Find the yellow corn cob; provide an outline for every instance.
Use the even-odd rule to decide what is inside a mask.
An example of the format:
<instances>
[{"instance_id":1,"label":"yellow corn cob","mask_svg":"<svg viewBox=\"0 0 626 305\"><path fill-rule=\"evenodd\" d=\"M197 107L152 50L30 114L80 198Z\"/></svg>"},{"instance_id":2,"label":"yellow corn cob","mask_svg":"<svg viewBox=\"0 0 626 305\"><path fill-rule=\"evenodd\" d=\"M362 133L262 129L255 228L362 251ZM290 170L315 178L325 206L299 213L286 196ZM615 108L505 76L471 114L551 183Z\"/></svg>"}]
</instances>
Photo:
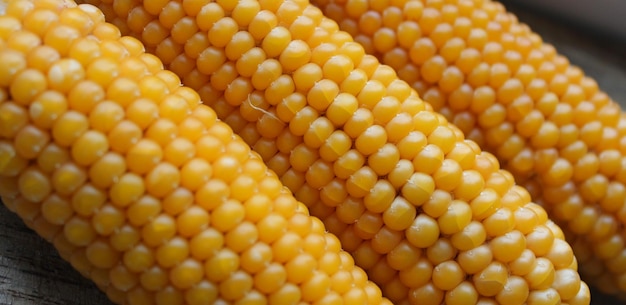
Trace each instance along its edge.
<instances>
[{"instance_id":1,"label":"yellow corn cob","mask_svg":"<svg viewBox=\"0 0 626 305\"><path fill-rule=\"evenodd\" d=\"M595 81L585 76L580 69L572 65L526 26L522 24L499 3L492 1L394 1L382 3L374 0L314 0L329 17L339 22L340 28L352 34L368 53L375 55L384 63L391 66L428 102L484 149L495 154L504 168L512 172L517 182L527 187L535 201L543 205L552 219L564 229L578 259L583 277L605 292L626 294L626 252L624 240L626 217L626 120L618 105L599 89Z\"/></svg>"},{"instance_id":2,"label":"yellow corn cob","mask_svg":"<svg viewBox=\"0 0 626 305\"><path fill-rule=\"evenodd\" d=\"M462 133L422 101L406 82L400 81L390 67L381 65L348 35L307 1L253 0L225 1L135 1L117 0L105 3L89 0L107 12L109 20L140 39L193 89L259 154L301 201L308 205L312 214L322 218L329 230L337 235L356 261L383 290L383 294L398 304L589 304L589 293L585 284L578 279L576 261L558 226L548 220L544 209L531 202L527 191L515 185L511 175L501 169L493 156L480 150L474 142L465 140Z\"/></svg>"},{"instance_id":3,"label":"yellow corn cob","mask_svg":"<svg viewBox=\"0 0 626 305\"><path fill-rule=\"evenodd\" d=\"M342 251L338 238L328 233L320 219L309 216L306 207L295 199L261 160L208 106L202 105L196 92L180 85L179 78L163 68L160 60L144 52L142 44L134 38L120 36L118 29L104 21L104 15L94 7L55 0L14 0L0 3L0 192L5 205L20 216L29 227L54 244L62 257L105 292L117 304L390 304L348 253Z\"/></svg>"}]
</instances>

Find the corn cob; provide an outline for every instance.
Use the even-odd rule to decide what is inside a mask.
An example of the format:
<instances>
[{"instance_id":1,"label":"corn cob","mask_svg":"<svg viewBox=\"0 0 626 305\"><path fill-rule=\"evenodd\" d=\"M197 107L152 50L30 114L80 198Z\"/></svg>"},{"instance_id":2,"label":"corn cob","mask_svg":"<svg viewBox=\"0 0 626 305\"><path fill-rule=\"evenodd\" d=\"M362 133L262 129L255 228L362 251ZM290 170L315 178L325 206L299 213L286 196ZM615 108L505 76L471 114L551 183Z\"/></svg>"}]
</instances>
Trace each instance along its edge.
<instances>
[{"instance_id":1,"label":"corn cob","mask_svg":"<svg viewBox=\"0 0 626 305\"><path fill-rule=\"evenodd\" d=\"M589 294L586 285L578 279L575 259L558 226L548 220L544 210L532 202L527 191L517 186L509 173L501 170L493 155L481 151L474 142L465 140L463 134L419 98L406 82L400 81L390 67L381 65L350 37L306 1L131 1L117 0L107 3L88 1L103 8L111 21L138 38L188 85L197 90L207 104L257 151L296 196L337 235L356 261L383 290L383 294L398 304L588 304Z\"/></svg>"},{"instance_id":2,"label":"corn cob","mask_svg":"<svg viewBox=\"0 0 626 305\"><path fill-rule=\"evenodd\" d=\"M305 206L294 198L262 161L208 106L202 104L196 92L180 85L180 79L162 66L158 59L144 52L142 44L134 38L121 36L117 28L105 22L103 14L94 7L56 0L15 0L0 3L0 192L5 205L20 216L27 225L54 245L64 259L103 290L112 301L119 304L390 304L348 253L343 251L337 238L328 232L320 220L310 216Z\"/></svg>"},{"instance_id":3,"label":"corn cob","mask_svg":"<svg viewBox=\"0 0 626 305\"><path fill-rule=\"evenodd\" d=\"M382 5L377 1L355 0L315 0L327 16L339 22L340 28L352 34L365 50L393 68L420 93L421 97L484 149L495 154L503 167L512 173L517 181L531 191L532 198L547 209L548 213L564 230L568 241L572 244L584 278L607 293L620 293L626 298L626 253L623 227L626 222L626 179L624 162L626 123L618 105L598 89L598 85L549 45L496 1L392 1Z\"/></svg>"}]
</instances>

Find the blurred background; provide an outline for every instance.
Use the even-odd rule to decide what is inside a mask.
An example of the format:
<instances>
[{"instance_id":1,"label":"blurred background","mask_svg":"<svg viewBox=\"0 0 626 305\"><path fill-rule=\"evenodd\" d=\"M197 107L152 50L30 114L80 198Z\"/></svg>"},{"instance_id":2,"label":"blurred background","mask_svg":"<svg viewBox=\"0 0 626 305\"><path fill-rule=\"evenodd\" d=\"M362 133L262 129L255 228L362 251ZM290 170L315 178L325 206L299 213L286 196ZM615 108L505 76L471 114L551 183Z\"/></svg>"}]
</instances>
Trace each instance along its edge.
<instances>
[{"instance_id":1,"label":"blurred background","mask_svg":"<svg viewBox=\"0 0 626 305\"><path fill-rule=\"evenodd\" d=\"M553 15L565 21L574 23L578 26L583 26L588 28L592 28L598 32L613 36L619 36L622 40L626 40L626 28L624 18L626 11L626 2L622 0L552 0L548 1L542 0L505 0L504 3L510 3L527 7Z\"/></svg>"},{"instance_id":2,"label":"blurred background","mask_svg":"<svg viewBox=\"0 0 626 305\"><path fill-rule=\"evenodd\" d=\"M563 54L574 64L582 68L586 75L590 76L596 80L601 88L626 110L626 1L622 0L501 0L507 9L517 15L519 20L527 24L547 42L553 44L559 53Z\"/></svg>"}]
</instances>

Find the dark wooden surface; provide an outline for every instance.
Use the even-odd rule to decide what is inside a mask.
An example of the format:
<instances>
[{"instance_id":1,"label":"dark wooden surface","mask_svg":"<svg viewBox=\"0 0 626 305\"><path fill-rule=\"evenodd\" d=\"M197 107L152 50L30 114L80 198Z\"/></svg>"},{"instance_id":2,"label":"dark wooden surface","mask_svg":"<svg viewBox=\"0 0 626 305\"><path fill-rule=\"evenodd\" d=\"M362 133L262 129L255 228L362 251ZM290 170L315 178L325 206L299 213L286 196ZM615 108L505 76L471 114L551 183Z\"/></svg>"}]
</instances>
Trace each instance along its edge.
<instances>
[{"instance_id":1,"label":"dark wooden surface","mask_svg":"<svg viewBox=\"0 0 626 305\"><path fill-rule=\"evenodd\" d=\"M58 256L53 246L45 241L24 225L18 217L7 209L4 205L0 205L0 304L33 305L112 305L105 295L101 292L89 281L72 269L70 265Z\"/></svg>"},{"instance_id":2,"label":"dark wooden surface","mask_svg":"<svg viewBox=\"0 0 626 305\"><path fill-rule=\"evenodd\" d=\"M23 225L17 216L8 211L4 206L0 205L0 304L31 305L111 305L104 294L97 290L95 286L72 269L69 264L61 260L52 246L48 244ZM573 63L579 66L589 75L597 80L601 88L610 94L615 100L626 106L626 43L580 28L573 24L565 23L557 17L544 15L528 9L506 2L507 7L518 16L520 20L528 24L548 42L553 43L559 52L566 55ZM616 300L595 293L592 304L617 304Z\"/></svg>"}]
</instances>

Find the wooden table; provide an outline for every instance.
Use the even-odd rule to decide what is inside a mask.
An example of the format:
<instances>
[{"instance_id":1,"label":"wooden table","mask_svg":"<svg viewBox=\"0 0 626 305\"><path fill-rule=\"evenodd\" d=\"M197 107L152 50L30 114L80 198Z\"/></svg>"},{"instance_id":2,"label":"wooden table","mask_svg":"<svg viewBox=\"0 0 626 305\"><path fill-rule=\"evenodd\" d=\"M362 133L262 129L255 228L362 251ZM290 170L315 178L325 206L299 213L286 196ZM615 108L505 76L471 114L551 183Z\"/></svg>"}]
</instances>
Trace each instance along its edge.
<instances>
[{"instance_id":1,"label":"wooden table","mask_svg":"<svg viewBox=\"0 0 626 305\"><path fill-rule=\"evenodd\" d=\"M16 216L0 204L0 304L29 305L111 305L105 295L101 292L89 281L83 278L56 254L54 248L25 227ZM585 72L597 80L602 88L621 104L626 106L626 47L626 43L613 41L609 38L593 38L597 34L584 32L554 19L522 7L514 6L507 2L508 9L517 14L520 20L527 23L547 41L554 44L559 52L566 55L573 63L582 67ZM593 304L617 304L616 301L598 294L594 294Z\"/></svg>"}]
</instances>

